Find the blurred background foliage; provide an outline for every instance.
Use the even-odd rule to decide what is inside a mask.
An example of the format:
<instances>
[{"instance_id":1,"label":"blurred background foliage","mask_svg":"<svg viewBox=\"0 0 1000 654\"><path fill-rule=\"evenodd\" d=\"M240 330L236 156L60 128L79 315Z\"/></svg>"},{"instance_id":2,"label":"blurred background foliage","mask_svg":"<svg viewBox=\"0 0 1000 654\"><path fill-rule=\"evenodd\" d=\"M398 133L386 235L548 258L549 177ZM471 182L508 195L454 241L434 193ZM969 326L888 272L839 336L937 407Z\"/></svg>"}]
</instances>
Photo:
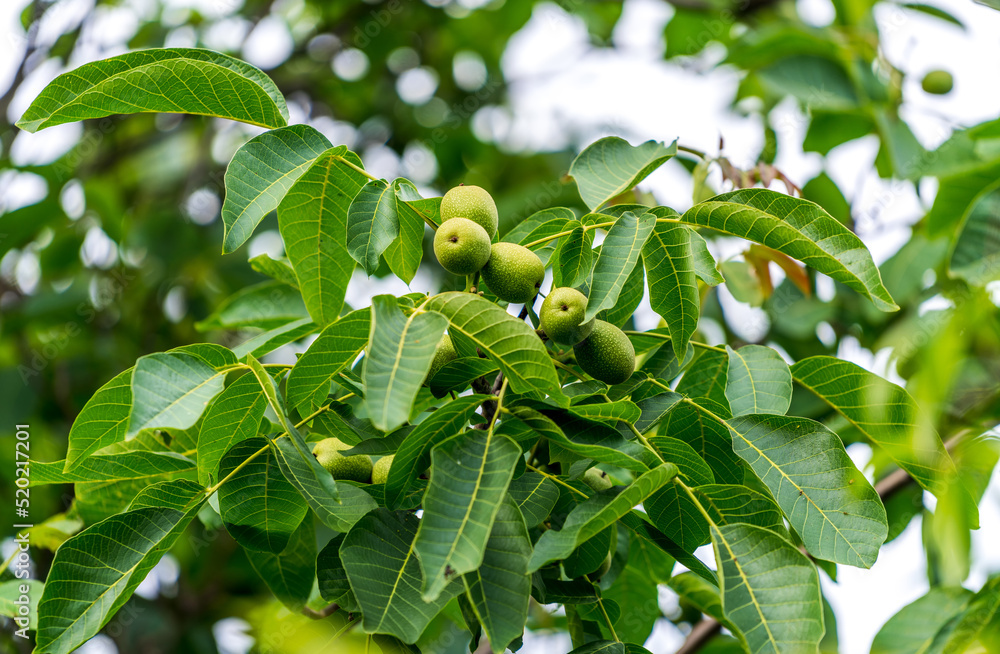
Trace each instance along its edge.
<instances>
[{"instance_id":1,"label":"blurred background foliage","mask_svg":"<svg viewBox=\"0 0 1000 654\"><path fill-rule=\"evenodd\" d=\"M561 53L569 58L626 48L621 3L583 0L536 3L526 0L249 1L33 1L22 8L20 26L3 52L13 76L0 98L0 384L5 392L0 425L31 424L33 459L62 459L69 426L93 391L142 355L204 340L233 345L253 335L205 321L230 294L267 279L247 265L249 256L282 251L273 214L239 253L221 257L223 176L230 157L257 129L198 117L140 115L67 125L31 136L11 126L41 87L62 70L128 49L169 46L209 47L244 58L266 70L288 98L293 122L306 122L358 152L375 175L409 177L429 196L462 182L486 186L499 202L502 233L536 210L554 205L585 209L566 173L575 151L601 134L618 132L636 142L650 136L619 125L558 122L540 140L517 136L510 49L534 21L581 21L589 34L584 49ZM834 0L826 25L802 18L797 3L786 0L675 0L669 7L657 55L698 76L725 69L736 78L728 110L758 125L756 154L728 157L724 139L703 157L683 152L673 174L686 196L701 199L735 186L771 183L818 202L861 235L877 234L879 212L860 208L826 171L825 159L835 148L860 139L877 139L876 174L887 181L886 206L907 193L918 198L909 239L880 265L885 283L903 310L883 315L851 291L820 278L767 249L714 240L731 298L707 288L701 339L735 344L749 340L776 345L795 359L820 354L879 353L868 365L905 384L925 410L926 429L938 429L974 486L984 492L999 449L987 433L1000 418L1000 331L996 304L997 204L983 205L1000 172L1000 122L950 126L929 149L908 124L905 99L917 84L886 58L872 0ZM199 524L141 593L104 632L121 652L245 652L237 616L254 625L258 651L299 652L329 641L337 619L316 623L282 613L224 531ZM970 533L942 506L931 515L916 487L903 485L888 501L892 538L923 513L929 577L934 583L960 584L970 575ZM68 515L45 533L54 547L62 534L101 516L74 508L70 488L44 487L33 492L33 516ZM585 95L625 106L649 101L642 88L584 88ZM912 2L882 3L891 7L965 30L961 20L938 7ZM424 637L441 651L464 651L468 641L445 622ZM782 150L821 156L817 174L777 168ZM803 395L792 412L830 421L846 441L862 440ZM450 283L429 256L413 290L434 290ZM365 303L378 281L349 290L348 301ZM541 634L559 619L539 610L533 624ZM877 456L872 463L877 480L892 472L892 463ZM52 554L40 551L34 562L43 577ZM678 624L693 617L682 606L669 619ZM979 222L970 229L965 216L978 203ZM14 465L7 447L0 456L5 471Z\"/></svg>"}]
</instances>

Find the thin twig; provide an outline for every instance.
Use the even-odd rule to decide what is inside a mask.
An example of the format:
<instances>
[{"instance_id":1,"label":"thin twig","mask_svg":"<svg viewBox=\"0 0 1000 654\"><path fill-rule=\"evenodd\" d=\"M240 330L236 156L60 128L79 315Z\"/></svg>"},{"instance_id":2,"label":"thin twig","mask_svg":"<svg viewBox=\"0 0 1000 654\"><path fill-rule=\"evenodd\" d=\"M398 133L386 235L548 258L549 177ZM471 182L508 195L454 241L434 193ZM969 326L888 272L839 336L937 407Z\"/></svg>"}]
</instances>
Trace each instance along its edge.
<instances>
[{"instance_id":1,"label":"thin twig","mask_svg":"<svg viewBox=\"0 0 1000 654\"><path fill-rule=\"evenodd\" d=\"M718 621L713 618L707 616L702 620L695 624L682 645L676 652L676 654L694 654L704 647L715 636L720 633L722 625Z\"/></svg>"},{"instance_id":2,"label":"thin twig","mask_svg":"<svg viewBox=\"0 0 1000 654\"><path fill-rule=\"evenodd\" d=\"M333 603L318 611L310 608L306 606L302 608L301 613L310 618L316 620L324 619L341 609L337 603Z\"/></svg>"}]
</instances>

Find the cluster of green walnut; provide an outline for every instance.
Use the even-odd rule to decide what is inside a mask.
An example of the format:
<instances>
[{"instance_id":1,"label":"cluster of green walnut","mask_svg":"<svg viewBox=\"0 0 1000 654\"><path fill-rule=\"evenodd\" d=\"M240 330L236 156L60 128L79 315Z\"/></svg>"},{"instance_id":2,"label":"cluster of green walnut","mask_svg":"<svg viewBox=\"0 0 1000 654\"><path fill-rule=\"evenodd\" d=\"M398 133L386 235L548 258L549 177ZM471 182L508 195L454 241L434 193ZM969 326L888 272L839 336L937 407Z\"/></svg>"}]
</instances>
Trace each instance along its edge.
<instances>
[{"instance_id":1,"label":"cluster of green walnut","mask_svg":"<svg viewBox=\"0 0 1000 654\"><path fill-rule=\"evenodd\" d=\"M534 252L518 244L502 242L492 243L498 227L498 210L490 194L479 186L459 186L448 191L442 199L440 214L442 222L434 237L434 252L442 267L453 274L467 276L479 274L489 290L499 299L514 304L533 303L545 276L545 266ZM539 315L541 331L557 345L572 347L578 365L593 378L612 385L627 381L634 371L635 361L634 348L624 333L614 325L594 318L583 323L587 308L587 298L577 289L562 286L552 290L544 299ZM446 334L438 347L431 369L430 378L446 363L457 356L450 338Z\"/></svg>"}]
</instances>

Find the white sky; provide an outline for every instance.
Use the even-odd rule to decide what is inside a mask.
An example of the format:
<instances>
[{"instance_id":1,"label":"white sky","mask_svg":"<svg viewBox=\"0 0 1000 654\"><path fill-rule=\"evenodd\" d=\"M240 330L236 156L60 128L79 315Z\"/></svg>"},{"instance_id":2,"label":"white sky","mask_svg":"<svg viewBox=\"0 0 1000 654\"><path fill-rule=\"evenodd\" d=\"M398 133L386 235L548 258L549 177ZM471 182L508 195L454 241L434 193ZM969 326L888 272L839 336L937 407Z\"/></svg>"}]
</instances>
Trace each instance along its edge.
<instances>
[{"instance_id":1,"label":"white sky","mask_svg":"<svg viewBox=\"0 0 1000 654\"><path fill-rule=\"evenodd\" d=\"M508 150L552 150L582 146L608 133L624 136L632 141L680 139L683 144L715 153L720 135L725 138L725 152L736 165L751 165L762 144L759 119L739 116L727 108L739 78L734 71L712 67L719 55L711 47L706 55L682 64L662 61L663 27L673 10L661 0L629 0L613 37L617 50L592 49L583 23L554 4L539 5L529 24L513 39L502 63L510 86L510 110L490 110L494 137ZM954 127L974 124L1000 115L1000 85L996 84L996 63L1000 61L1000 13L965 0L931 0L964 21L967 31L885 2L876 9L885 56L906 73L903 114L927 148L942 142ZM838 584L824 578L824 589L838 616L841 653L866 653L877 630L892 614L927 591L919 521L914 521L901 536L884 548L871 571L840 566ZM906 185L890 186L876 176L873 164L878 145L873 136L836 148L826 162L827 170L859 211L876 217L860 234L881 263L909 237L909 227L924 211L915 193ZM781 127L777 165L801 186L823 167L820 156L801 152L805 122L793 102L785 102L774 111ZM975 565L967 585L975 590L1000 564L1000 475L996 474L981 506L982 528L974 534ZM101 29L73 65L121 50L120 41L131 34L137 16L147 15L153 4L145 0L127 0L127 10L105 8ZM39 162L51 161L79 138L79 126L65 126L17 138L24 158ZM690 205L690 179L678 164L669 163L641 184L661 202L682 210ZM9 84L13 54L23 46L17 20L26 0L0 2L0 88ZM272 21L249 41L245 56L262 66L280 62L288 48L287 32ZM48 40L93 7L93 0L64 0L42 33ZM923 72L942 67L955 74L955 90L947 96L930 96L918 88ZM11 118L18 116L32 97L59 71L50 66L37 71L11 107ZM673 626L659 624L647 647L655 654L673 652L684 637ZM830 0L798 0L801 13L815 25L827 24L834 16ZM10 203L38 192L29 179L0 177L0 191ZM522 651L528 654L568 650L568 643L530 634ZM207 4L221 15L229 15L239 4L234 0L174 0L173 7ZM871 353L850 347L840 354L882 374L888 374ZM403 285L389 281L347 299L357 305L380 292L408 292ZM737 312L748 325L762 316L723 298L727 311ZM637 318L641 329L657 322L645 301ZM850 449L860 466L871 455L864 446ZM390 152L374 151L367 156L389 157L387 165L397 164ZM93 642L93 653L108 651L106 642ZM890 202L879 211L874 208L889 192ZM188 37L180 31L174 37L179 45ZM662 599L666 607L673 601L666 590ZM230 29L247 29L236 21Z\"/></svg>"}]
</instances>

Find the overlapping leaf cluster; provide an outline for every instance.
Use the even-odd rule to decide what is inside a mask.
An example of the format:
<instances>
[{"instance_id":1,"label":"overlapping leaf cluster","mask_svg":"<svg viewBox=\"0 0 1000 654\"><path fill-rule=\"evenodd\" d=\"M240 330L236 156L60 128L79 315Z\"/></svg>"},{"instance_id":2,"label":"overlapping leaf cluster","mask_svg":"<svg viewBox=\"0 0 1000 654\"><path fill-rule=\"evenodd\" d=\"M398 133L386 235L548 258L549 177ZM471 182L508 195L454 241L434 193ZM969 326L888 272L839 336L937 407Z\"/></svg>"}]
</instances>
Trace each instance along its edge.
<instances>
[{"instance_id":1,"label":"overlapping leaf cluster","mask_svg":"<svg viewBox=\"0 0 1000 654\"><path fill-rule=\"evenodd\" d=\"M765 189L742 189L707 199L685 212L621 202L621 196L676 153L675 145L602 139L581 153L570 170L590 213L550 207L530 216L503 237L539 252L562 285L577 286L589 296L588 314L625 327L646 293L665 326L645 332L627 331L641 362L629 381L612 387L589 378L539 332L532 310L518 318L487 297L468 292L375 297L365 309L344 305L355 263L370 275L384 263L408 284L421 264L423 234L438 225L437 199L421 198L410 181L373 179L358 156L305 125L284 126L284 102L263 74L227 57L202 51L164 49L90 64L58 78L30 108L21 126L30 129L129 110L206 113L273 128L242 146L226 173L225 252L237 250L269 211L276 210L288 260L256 259L250 263L274 280L239 292L208 321L218 328L257 328L260 334L237 348L202 343L144 357L97 391L73 426L65 461L35 464L34 484L72 483L89 512L88 527L59 547L39 606L37 652L72 652L106 624L194 518L222 524L278 599L291 609L319 617L344 613L384 651L415 651L432 620L456 620L497 652L519 648L532 602L562 605L576 652L639 652L658 618L657 585L664 582L751 652L816 652L827 631L819 579L840 564L870 568L890 530L881 499L829 426L790 414L795 388L824 402L927 490L958 507L974 526L977 505L955 478L955 466L938 436L917 429L917 406L905 390L835 357L809 357L793 363L765 345L731 347L697 340L703 289L723 282L700 229L746 239L808 264L888 311L897 308L862 242L816 204ZM910 606L888 625L950 653L975 643L996 644L997 584L975 596L950 596L951 616L922 621L920 605ZM350 453L395 457L384 485L335 481L312 456L312 442L329 436L354 445ZM316 337L294 365L260 363L278 346ZM436 344L447 330L460 356L426 381ZM597 465L615 481L610 489L594 491L581 477ZM714 570L694 555L706 543L716 553ZM201 91L158 96L153 90L185 88L183 78ZM607 234L598 251L592 241L599 229ZM229 100L204 101L207 90Z\"/></svg>"}]
</instances>

